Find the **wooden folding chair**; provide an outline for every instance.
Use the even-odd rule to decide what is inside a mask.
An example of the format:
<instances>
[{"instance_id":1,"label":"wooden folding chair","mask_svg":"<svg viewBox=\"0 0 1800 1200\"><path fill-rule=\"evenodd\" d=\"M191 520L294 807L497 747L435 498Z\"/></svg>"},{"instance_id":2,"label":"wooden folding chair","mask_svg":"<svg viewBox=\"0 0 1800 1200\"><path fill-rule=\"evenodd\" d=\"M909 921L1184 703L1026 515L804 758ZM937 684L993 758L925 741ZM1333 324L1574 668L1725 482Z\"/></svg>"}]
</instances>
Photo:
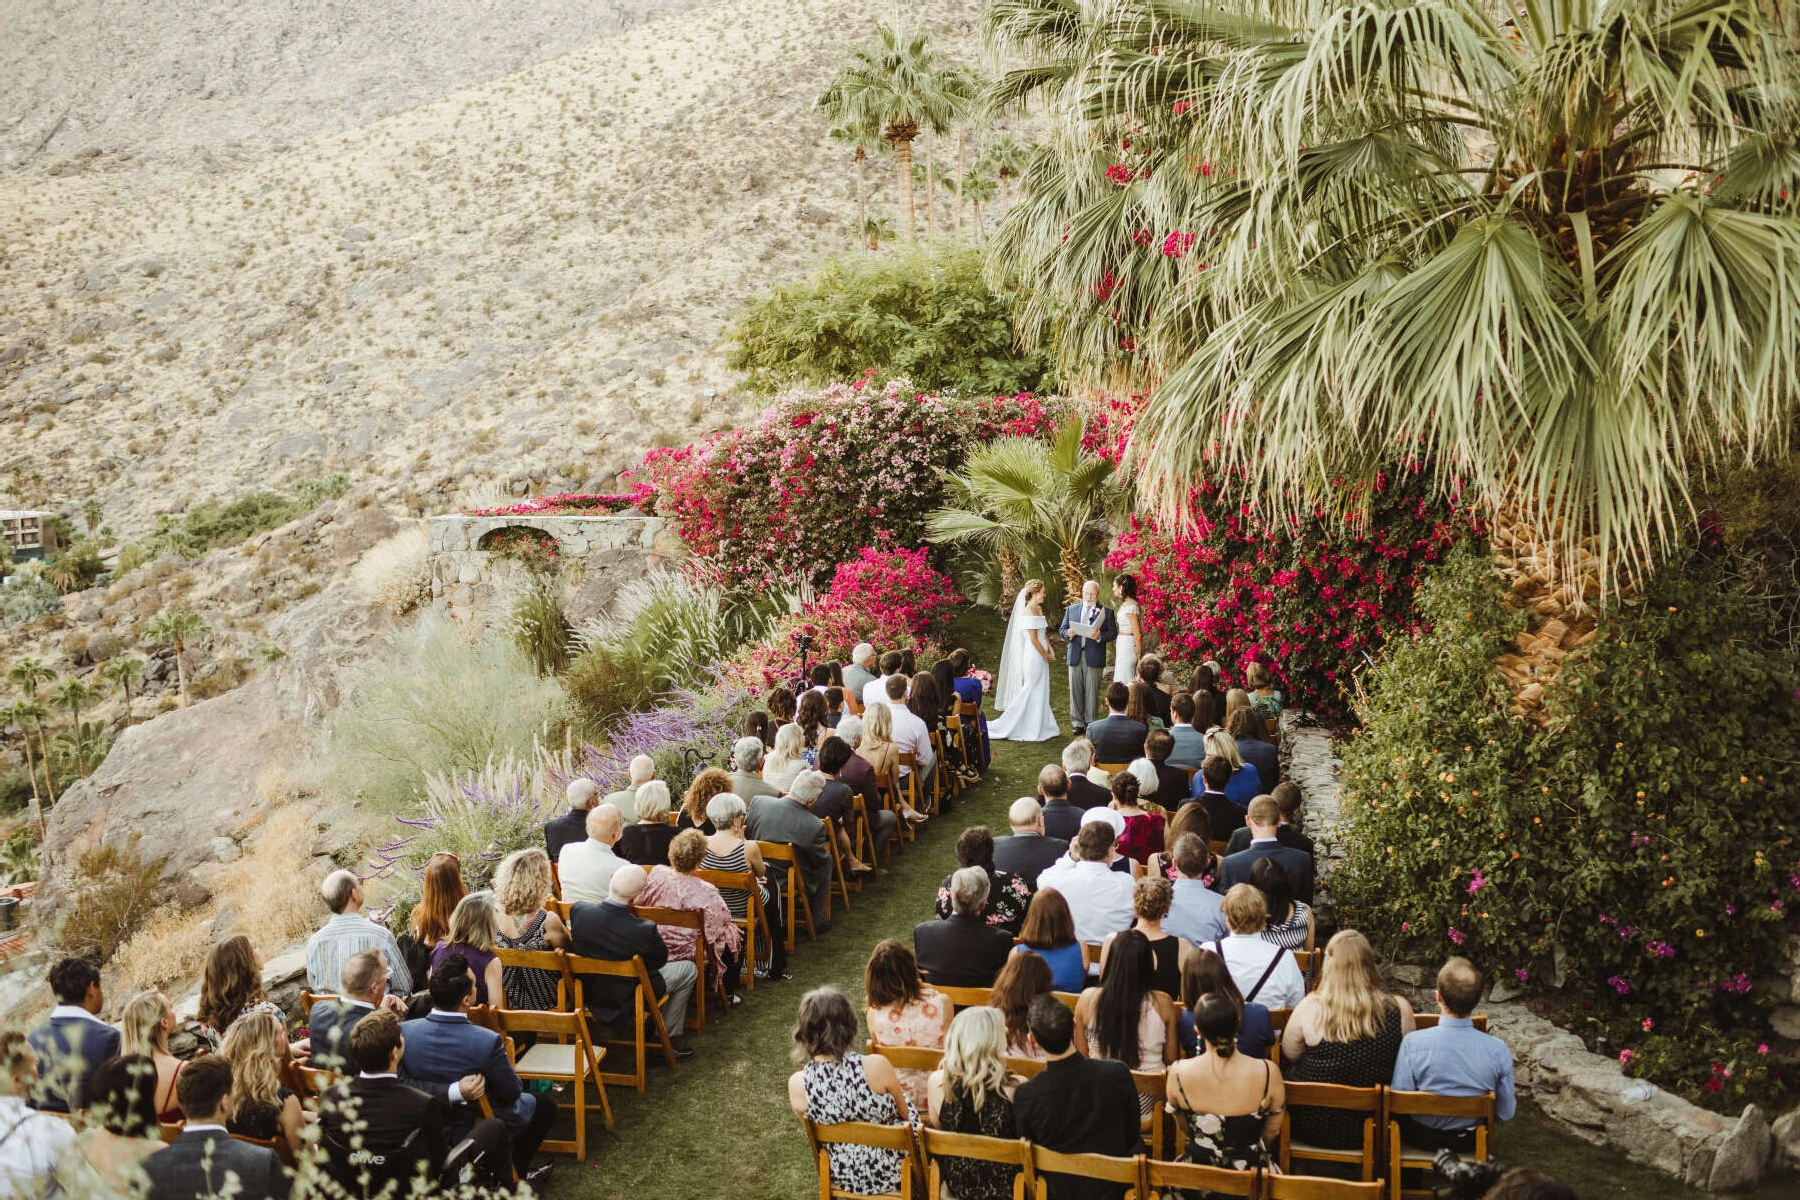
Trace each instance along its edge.
<instances>
[{"instance_id":1,"label":"wooden folding chair","mask_svg":"<svg viewBox=\"0 0 1800 1200\"><path fill-rule=\"evenodd\" d=\"M960 987L934 984L930 986L951 1001L957 1009L988 1006L991 1002L991 989L984 987Z\"/></svg>"},{"instance_id":2,"label":"wooden folding chair","mask_svg":"<svg viewBox=\"0 0 1800 1200\"><path fill-rule=\"evenodd\" d=\"M864 863L874 865L877 861L874 830L865 798L858 792L852 800L856 816L857 834L853 846ZM898 831L883 846L880 853L880 865L885 866L890 861L894 842L898 839ZM861 886L860 881L857 887L860 893Z\"/></svg>"},{"instance_id":3,"label":"wooden folding chair","mask_svg":"<svg viewBox=\"0 0 1800 1200\"><path fill-rule=\"evenodd\" d=\"M877 773L877 786L882 798L884 808L896 814L896 834L889 842L890 848L901 847L916 840L917 834L912 822L908 821L900 812L903 797L897 769Z\"/></svg>"},{"instance_id":4,"label":"wooden folding chair","mask_svg":"<svg viewBox=\"0 0 1800 1200\"><path fill-rule=\"evenodd\" d=\"M292 1170L296 1165L295 1156L285 1136L279 1135L266 1139L252 1137L248 1135L233 1133L230 1137L240 1142L273 1151L284 1166Z\"/></svg>"},{"instance_id":5,"label":"wooden folding chair","mask_svg":"<svg viewBox=\"0 0 1800 1200\"><path fill-rule=\"evenodd\" d=\"M947 774L951 778L948 787L949 794L954 798L962 789L961 777L953 772L948 771L945 740L940 731L932 729L929 736L937 769L933 772L932 793L932 813L938 812L946 789L945 778Z\"/></svg>"},{"instance_id":6,"label":"wooden folding chair","mask_svg":"<svg viewBox=\"0 0 1800 1200\"><path fill-rule=\"evenodd\" d=\"M546 899L544 906L546 910L558 916L566 927L569 923L572 904L558 899Z\"/></svg>"},{"instance_id":7,"label":"wooden folding chair","mask_svg":"<svg viewBox=\"0 0 1800 1200\"><path fill-rule=\"evenodd\" d=\"M566 973L564 957L556 950L532 951L496 946L494 953L504 969L541 970L552 975L556 978L557 996L554 1012L573 1012L573 990Z\"/></svg>"},{"instance_id":8,"label":"wooden folding chair","mask_svg":"<svg viewBox=\"0 0 1800 1200\"><path fill-rule=\"evenodd\" d=\"M350 1076L307 1064L290 1062L283 1065L282 1074L283 1083L295 1093L304 1108L316 1110L319 1096L325 1091L340 1082L347 1080Z\"/></svg>"},{"instance_id":9,"label":"wooden folding chair","mask_svg":"<svg viewBox=\"0 0 1800 1200\"><path fill-rule=\"evenodd\" d=\"M1080 993L1064 992L1051 992L1054 997L1073 1013L1080 998Z\"/></svg>"},{"instance_id":10,"label":"wooden folding chair","mask_svg":"<svg viewBox=\"0 0 1800 1200\"><path fill-rule=\"evenodd\" d=\"M921 1175L912 1127L908 1125L881 1125L865 1122L818 1124L803 1116L805 1131L817 1165L820 1200L856 1200L866 1194L836 1189L831 1182L829 1164L829 1147L836 1145L858 1145L894 1151L902 1153L899 1192L881 1195L898 1196L903 1200L912 1200Z\"/></svg>"},{"instance_id":11,"label":"wooden folding chair","mask_svg":"<svg viewBox=\"0 0 1800 1200\"><path fill-rule=\"evenodd\" d=\"M711 883L718 889L740 891L746 894L746 918L733 918L733 923L745 932L743 959L740 968L740 978L747 989L754 990L757 958L758 929L763 943L771 945L772 939L762 901L759 883L751 871L727 872L701 868L693 872L696 877Z\"/></svg>"},{"instance_id":12,"label":"wooden folding chair","mask_svg":"<svg viewBox=\"0 0 1800 1200\"><path fill-rule=\"evenodd\" d=\"M603 1073L598 1077L604 1082L626 1084L641 1092L646 1090L647 1060L646 1020L651 1023L666 1063L672 1069L676 1067L677 1059L646 968L640 955L626 962L593 958L561 952L566 956L566 967L574 987L576 1011L589 1009L584 994L583 977L606 976L635 980L637 984L632 1005L626 1014L631 1021L632 1041L603 1040L602 1045L631 1046L634 1057L634 1071L630 1073Z\"/></svg>"},{"instance_id":13,"label":"wooden folding chair","mask_svg":"<svg viewBox=\"0 0 1800 1200\"><path fill-rule=\"evenodd\" d=\"M310 1015L311 1008L317 1003L322 1001L327 1002L340 1000L342 998L340 994L322 993L316 994L304 989L300 992L299 1005L301 1012Z\"/></svg>"},{"instance_id":14,"label":"wooden folding chair","mask_svg":"<svg viewBox=\"0 0 1800 1200\"><path fill-rule=\"evenodd\" d=\"M541 1149L551 1153L570 1153L585 1161L586 1084L591 1080L596 1086L607 1130L615 1127L600 1067L605 1051L592 1045L583 1015L575 1013L501 1009L495 1012L503 1035L507 1037L509 1052L513 1047L514 1033L541 1035L522 1055L515 1056L515 1073L522 1079L541 1079L568 1084L574 1097L575 1133L574 1140L545 1140Z\"/></svg>"},{"instance_id":15,"label":"wooden folding chair","mask_svg":"<svg viewBox=\"0 0 1800 1200\"><path fill-rule=\"evenodd\" d=\"M1401 1200L1406 1196L1434 1196L1433 1189L1403 1189L1403 1173L1407 1170L1429 1171L1433 1168L1436 1151L1410 1147L1403 1142L1401 1115L1476 1118L1474 1153L1459 1155L1466 1160L1483 1161L1488 1158L1495 1119L1495 1098L1492 1091L1471 1097L1449 1097L1426 1092L1394 1090L1385 1090L1385 1109L1387 1116L1387 1168L1391 1200Z\"/></svg>"},{"instance_id":16,"label":"wooden folding chair","mask_svg":"<svg viewBox=\"0 0 1800 1200\"><path fill-rule=\"evenodd\" d=\"M705 938L704 915L700 911L632 905L632 913L657 925L691 929L695 935L695 964L699 972L689 1014L683 1019L686 1027L696 1033L704 1033L706 1014L706 997L715 974L710 965L710 952ZM728 999L724 1006L729 1011Z\"/></svg>"},{"instance_id":17,"label":"wooden folding chair","mask_svg":"<svg viewBox=\"0 0 1800 1200\"><path fill-rule=\"evenodd\" d=\"M1006 1066L1008 1071L1025 1079L1030 1079L1043 1071L1047 1064L1046 1060L1026 1058L1008 1055L1005 1059Z\"/></svg>"},{"instance_id":18,"label":"wooden folding chair","mask_svg":"<svg viewBox=\"0 0 1800 1200\"><path fill-rule=\"evenodd\" d=\"M1167 1099L1168 1075L1165 1070L1149 1072L1135 1070L1131 1072L1139 1096L1149 1096L1152 1102L1150 1114L1141 1120L1140 1129L1150 1149L1150 1156L1154 1158L1165 1158L1168 1144L1165 1136L1166 1122L1165 1104Z\"/></svg>"},{"instance_id":19,"label":"wooden folding chair","mask_svg":"<svg viewBox=\"0 0 1800 1200\"><path fill-rule=\"evenodd\" d=\"M1031 1165L1037 1200L1048 1200L1048 1181L1043 1177L1047 1174L1072 1175L1092 1181L1125 1184L1129 1187L1128 1194L1138 1200L1149 1200L1144 1191L1142 1179L1144 1159L1140 1156L1120 1157L1088 1153L1062 1154L1034 1144L1030 1148Z\"/></svg>"},{"instance_id":20,"label":"wooden folding chair","mask_svg":"<svg viewBox=\"0 0 1800 1200\"><path fill-rule=\"evenodd\" d=\"M1021 1139L1010 1139L941 1131L923 1126L919 1131L921 1154L926 1170L926 1198L936 1198L944 1195L940 1158L954 1158L1017 1167L1012 1193L1013 1200L1025 1200L1035 1192L1031 1171L1030 1144Z\"/></svg>"},{"instance_id":21,"label":"wooden folding chair","mask_svg":"<svg viewBox=\"0 0 1800 1200\"><path fill-rule=\"evenodd\" d=\"M1416 1029L1436 1028L1440 1021L1442 1014L1434 1013L1415 1013ZM1474 1028L1479 1031L1487 1031L1489 1023L1488 1013L1478 1013L1472 1015L1470 1019Z\"/></svg>"},{"instance_id":22,"label":"wooden folding chair","mask_svg":"<svg viewBox=\"0 0 1800 1200\"><path fill-rule=\"evenodd\" d=\"M1317 974L1322 965L1323 950L1316 950L1295 949L1290 951L1303 976L1304 985L1307 992L1313 991L1317 983Z\"/></svg>"},{"instance_id":23,"label":"wooden folding chair","mask_svg":"<svg viewBox=\"0 0 1800 1200\"><path fill-rule=\"evenodd\" d=\"M1213 1166L1161 1160L1151 1157L1145 1159L1142 1187L1144 1195L1151 1198L1161 1196L1165 1189L1178 1189L1253 1200L1258 1194L1261 1172L1254 1170L1237 1171Z\"/></svg>"},{"instance_id":24,"label":"wooden folding chair","mask_svg":"<svg viewBox=\"0 0 1800 1200\"><path fill-rule=\"evenodd\" d=\"M477 1108L484 1119L495 1119L495 1114L489 1099L485 1093L476 1099ZM516 1185L519 1181L518 1173L508 1154L506 1167L510 1183Z\"/></svg>"},{"instance_id":25,"label":"wooden folding chair","mask_svg":"<svg viewBox=\"0 0 1800 1200\"><path fill-rule=\"evenodd\" d=\"M1378 1200L1384 1189L1383 1181L1351 1181L1328 1177L1264 1174L1262 1181L1262 1200Z\"/></svg>"},{"instance_id":26,"label":"wooden folding chair","mask_svg":"<svg viewBox=\"0 0 1800 1200\"><path fill-rule=\"evenodd\" d=\"M557 863L553 860L551 863L552 885L552 895L560 902L562 893L561 893L559 869Z\"/></svg>"},{"instance_id":27,"label":"wooden folding chair","mask_svg":"<svg viewBox=\"0 0 1800 1200\"><path fill-rule=\"evenodd\" d=\"M790 954L794 952L796 945L796 916L803 916L809 940L817 940L817 935L810 902L794 848L786 843L763 841L755 842L766 862L781 862L787 864L785 884L785 947Z\"/></svg>"},{"instance_id":28,"label":"wooden folding chair","mask_svg":"<svg viewBox=\"0 0 1800 1200\"><path fill-rule=\"evenodd\" d=\"M1285 1084L1287 1113L1279 1137L1278 1152L1282 1173L1290 1172L1292 1159L1308 1162L1325 1162L1356 1167L1361 1181L1379 1180L1378 1132L1384 1125L1383 1098L1384 1088L1380 1086L1364 1087L1290 1081ZM1340 1149L1313 1145L1293 1139L1291 1129L1295 1106L1326 1108L1364 1114L1362 1143L1359 1149Z\"/></svg>"},{"instance_id":29,"label":"wooden folding chair","mask_svg":"<svg viewBox=\"0 0 1800 1200\"><path fill-rule=\"evenodd\" d=\"M978 759L971 735L972 725L955 713L945 717L945 728L948 741L957 748L966 767L979 773ZM959 774L954 781L955 792L960 795L970 785L963 780Z\"/></svg>"},{"instance_id":30,"label":"wooden folding chair","mask_svg":"<svg viewBox=\"0 0 1800 1200\"><path fill-rule=\"evenodd\" d=\"M979 756L972 763L991 758L991 744L985 736L981 722L981 706L970 701L959 700L957 706L957 716L963 723L966 739L971 739L978 744Z\"/></svg>"},{"instance_id":31,"label":"wooden folding chair","mask_svg":"<svg viewBox=\"0 0 1800 1200\"><path fill-rule=\"evenodd\" d=\"M908 769L904 774L897 767L894 773L896 778L896 796L904 798L906 803L916 811L923 808L919 785L920 772L916 755L911 751L897 751L898 766ZM935 813L935 806L930 810Z\"/></svg>"},{"instance_id":32,"label":"wooden folding chair","mask_svg":"<svg viewBox=\"0 0 1800 1200\"><path fill-rule=\"evenodd\" d=\"M1129 763L1097 763L1093 763L1093 767L1105 773L1110 777L1123 772L1129 769Z\"/></svg>"},{"instance_id":33,"label":"wooden folding chair","mask_svg":"<svg viewBox=\"0 0 1800 1200\"><path fill-rule=\"evenodd\" d=\"M1219 856L1223 856L1227 854L1229 846L1228 841L1215 839L1208 842L1209 851L1212 855Z\"/></svg>"},{"instance_id":34,"label":"wooden folding chair","mask_svg":"<svg viewBox=\"0 0 1800 1200\"><path fill-rule=\"evenodd\" d=\"M833 866L833 875L826 891L826 909L823 918L828 921L832 919L831 903L834 894L841 899L845 912L850 910L851 884L844 868L842 856L837 840L837 825L832 817L824 817L823 821ZM856 886L860 890L861 885L859 880Z\"/></svg>"},{"instance_id":35,"label":"wooden folding chair","mask_svg":"<svg viewBox=\"0 0 1800 1200\"><path fill-rule=\"evenodd\" d=\"M179 1138L184 1130L185 1121L168 1123L159 1122L159 1137L163 1144L171 1144Z\"/></svg>"}]
</instances>

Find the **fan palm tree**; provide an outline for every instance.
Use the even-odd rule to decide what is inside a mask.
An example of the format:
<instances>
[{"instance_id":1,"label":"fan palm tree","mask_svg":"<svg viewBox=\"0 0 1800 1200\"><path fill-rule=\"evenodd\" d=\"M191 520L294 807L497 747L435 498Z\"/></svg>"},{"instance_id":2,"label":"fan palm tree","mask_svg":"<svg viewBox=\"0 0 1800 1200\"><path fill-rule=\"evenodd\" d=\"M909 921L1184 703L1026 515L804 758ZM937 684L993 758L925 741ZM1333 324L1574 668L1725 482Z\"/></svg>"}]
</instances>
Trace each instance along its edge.
<instances>
[{"instance_id":1,"label":"fan palm tree","mask_svg":"<svg viewBox=\"0 0 1800 1200\"><path fill-rule=\"evenodd\" d=\"M90 721L77 723L59 734L51 741L51 755L64 769L72 769L75 776L84 776L87 772L87 762L103 759L108 748L103 727L97 722Z\"/></svg>"},{"instance_id":2,"label":"fan palm tree","mask_svg":"<svg viewBox=\"0 0 1800 1200\"><path fill-rule=\"evenodd\" d=\"M997 181L973 167L963 177L959 186L960 195L971 203L976 234L978 241L984 237L982 218L982 205L991 201L998 191Z\"/></svg>"},{"instance_id":3,"label":"fan palm tree","mask_svg":"<svg viewBox=\"0 0 1800 1200\"><path fill-rule=\"evenodd\" d=\"M867 210L868 188L866 184L866 167L868 158L884 144L881 139L865 129L849 125L843 125L832 128L828 135L832 140L851 148L857 171L856 181L854 185L857 214L856 230L865 231L868 225ZM873 249L864 235L859 234L859 244L865 249Z\"/></svg>"},{"instance_id":4,"label":"fan palm tree","mask_svg":"<svg viewBox=\"0 0 1800 1200\"><path fill-rule=\"evenodd\" d=\"M945 132L973 100L964 78L967 73L942 62L925 33L876 23L872 38L856 49L816 102L835 123L883 138L892 148L907 241L916 240L912 161L912 143L926 130Z\"/></svg>"},{"instance_id":5,"label":"fan palm tree","mask_svg":"<svg viewBox=\"0 0 1800 1200\"><path fill-rule=\"evenodd\" d=\"M79 679L72 677L63 682L54 695L55 701L71 712L71 726L78 731L82 727L81 714L84 707L90 707L100 699L99 693ZM84 744L78 737L72 744L77 756L73 761L77 775L85 775L85 760L79 756Z\"/></svg>"},{"instance_id":6,"label":"fan palm tree","mask_svg":"<svg viewBox=\"0 0 1800 1200\"><path fill-rule=\"evenodd\" d=\"M82 504L80 510L84 525L90 538L96 537L103 520L104 510L100 501L95 497L89 497Z\"/></svg>"},{"instance_id":7,"label":"fan palm tree","mask_svg":"<svg viewBox=\"0 0 1800 1200\"><path fill-rule=\"evenodd\" d=\"M102 676L123 691L125 705L124 724L129 725L132 717L131 700L131 688L143 682L144 660L130 657L121 657L110 660L101 667Z\"/></svg>"},{"instance_id":8,"label":"fan palm tree","mask_svg":"<svg viewBox=\"0 0 1800 1200\"><path fill-rule=\"evenodd\" d=\"M931 513L926 520L927 538L937 544L966 544L998 556L1003 603L1020 587L1021 563L1035 557L1055 558L1068 595L1078 595L1088 572L1089 555L1108 533L1106 515L1120 508L1125 495L1110 461L1082 450L1083 422L1075 417L1064 423L1051 444L1027 437L1003 437L972 453L961 474L943 473L954 503Z\"/></svg>"},{"instance_id":9,"label":"fan palm tree","mask_svg":"<svg viewBox=\"0 0 1800 1200\"><path fill-rule=\"evenodd\" d=\"M172 647L177 668L179 705L184 707L188 704L188 690L185 654L189 645L203 641L211 632L204 620L197 614L189 610L172 610L160 614L149 623L144 632L144 639L152 645L168 645Z\"/></svg>"},{"instance_id":10,"label":"fan palm tree","mask_svg":"<svg viewBox=\"0 0 1800 1200\"><path fill-rule=\"evenodd\" d=\"M1480 0L1245 0L1214 7L1171 0L1088 6L1073 0L998 0L989 22L992 41L1028 60L993 89L999 103L1044 102L1058 118L1052 144L1035 155L990 258L994 274L1036 282L1021 323L1031 340L1054 334L1066 380L1150 393L1126 466L1165 515L1182 514L1198 471L1282 513L1356 494L1401 460L1432 470L1440 491L1529 524L1572 568L1640 568L1693 523L1687 491L1696 474L1786 449L1800 390L1800 54L1766 25L1757 0L1520 0L1500 23Z\"/></svg>"},{"instance_id":11,"label":"fan palm tree","mask_svg":"<svg viewBox=\"0 0 1800 1200\"><path fill-rule=\"evenodd\" d=\"M47 714L47 710L41 705L30 699L22 699L14 702L8 711L8 717L20 730L32 795L32 819L42 832L44 824L42 800L37 781L36 772L37 759L32 747L31 734ZM50 782L46 763L46 784Z\"/></svg>"}]
</instances>

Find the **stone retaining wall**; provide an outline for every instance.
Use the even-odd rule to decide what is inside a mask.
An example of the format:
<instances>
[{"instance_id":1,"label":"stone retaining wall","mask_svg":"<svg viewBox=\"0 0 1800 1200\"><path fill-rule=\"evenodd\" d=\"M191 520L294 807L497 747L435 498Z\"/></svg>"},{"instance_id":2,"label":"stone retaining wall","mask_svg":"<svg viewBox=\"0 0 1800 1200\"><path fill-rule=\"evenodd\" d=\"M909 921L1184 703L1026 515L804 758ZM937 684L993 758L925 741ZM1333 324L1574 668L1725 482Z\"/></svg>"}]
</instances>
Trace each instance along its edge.
<instances>
[{"instance_id":1,"label":"stone retaining wall","mask_svg":"<svg viewBox=\"0 0 1800 1200\"><path fill-rule=\"evenodd\" d=\"M508 527L526 527L554 537L561 561L565 611L571 621L579 623L604 612L619 588L660 568L673 565L688 556L686 547L663 518L642 515L554 516L511 515L478 517L457 515L433 517L427 521L428 555L431 563L433 606L459 619L487 624L504 619L511 597L526 580L526 567L506 557L481 549L485 537Z\"/></svg>"}]
</instances>

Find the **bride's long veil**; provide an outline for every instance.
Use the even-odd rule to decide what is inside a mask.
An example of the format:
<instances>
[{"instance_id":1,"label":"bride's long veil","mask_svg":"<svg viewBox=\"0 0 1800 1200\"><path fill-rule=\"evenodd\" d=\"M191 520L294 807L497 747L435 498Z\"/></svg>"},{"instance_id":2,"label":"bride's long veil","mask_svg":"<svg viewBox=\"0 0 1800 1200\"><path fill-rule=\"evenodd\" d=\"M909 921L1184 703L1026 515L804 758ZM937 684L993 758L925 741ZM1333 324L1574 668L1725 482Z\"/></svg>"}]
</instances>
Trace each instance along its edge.
<instances>
[{"instance_id":1,"label":"bride's long veil","mask_svg":"<svg viewBox=\"0 0 1800 1200\"><path fill-rule=\"evenodd\" d=\"M1022 588L1015 600L1004 639L1000 663L995 685L994 703L997 711L1004 711L1025 687L1023 667L1028 650L1023 620L1026 610L1027 592Z\"/></svg>"}]
</instances>

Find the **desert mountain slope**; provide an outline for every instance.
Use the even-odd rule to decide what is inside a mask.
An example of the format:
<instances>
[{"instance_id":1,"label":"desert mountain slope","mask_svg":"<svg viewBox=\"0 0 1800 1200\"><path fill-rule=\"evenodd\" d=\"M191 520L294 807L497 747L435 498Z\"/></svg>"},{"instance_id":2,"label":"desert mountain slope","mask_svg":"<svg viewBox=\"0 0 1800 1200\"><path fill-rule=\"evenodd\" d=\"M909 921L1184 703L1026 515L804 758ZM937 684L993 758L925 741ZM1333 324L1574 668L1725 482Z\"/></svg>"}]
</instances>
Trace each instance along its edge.
<instances>
[{"instance_id":1,"label":"desert mountain slope","mask_svg":"<svg viewBox=\"0 0 1800 1200\"><path fill-rule=\"evenodd\" d=\"M598 483L651 444L742 416L717 350L725 318L757 290L849 245L850 167L810 104L845 52L888 7L863 0L730 0L648 22L529 68L340 134L225 160L201 154L126 161L104 154L0 174L0 419L10 420L0 473L13 502L72 504L97 494L116 525L140 530L158 510L332 469L384 491L448 492L489 480L536 488ZM975 60L975 6L934 0L908 10L964 61Z\"/></svg>"}]
</instances>

